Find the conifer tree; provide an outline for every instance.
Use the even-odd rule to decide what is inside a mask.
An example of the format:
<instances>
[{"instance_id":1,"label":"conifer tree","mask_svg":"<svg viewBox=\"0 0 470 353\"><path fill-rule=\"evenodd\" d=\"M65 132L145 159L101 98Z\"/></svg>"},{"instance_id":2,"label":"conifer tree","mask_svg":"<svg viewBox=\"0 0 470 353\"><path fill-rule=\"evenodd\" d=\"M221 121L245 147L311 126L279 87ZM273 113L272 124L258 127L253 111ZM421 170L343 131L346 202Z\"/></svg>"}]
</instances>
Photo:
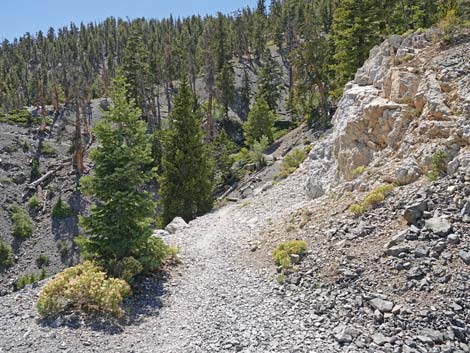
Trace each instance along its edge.
<instances>
[{"instance_id":1,"label":"conifer tree","mask_svg":"<svg viewBox=\"0 0 470 353\"><path fill-rule=\"evenodd\" d=\"M95 133L101 144L91 152L90 157L95 164L94 175L90 177L83 177L81 181L83 193L95 196L97 203L91 207L89 216L81 217L80 223L84 230L90 235L89 240L82 237L77 241L85 258L90 258L105 262L119 260L128 257L133 257L140 261L146 268L153 266L147 262L149 256L143 254L156 249L151 244L151 230L150 226L156 207L151 194L141 189L152 177L152 173L146 166L152 161L151 148L146 131L145 123L140 120L141 114L133 99L127 100L127 85L123 77L119 76L114 81L111 94L113 105L110 109L95 126Z\"/></svg>"},{"instance_id":2,"label":"conifer tree","mask_svg":"<svg viewBox=\"0 0 470 353\"><path fill-rule=\"evenodd\" d=\"M217 78L216 84L219 96L219 100L222 105L225 117L228 117L229 106L232 102L234 98L235 92L234 79L235 81L235 74L233 66L229 61L223 64L222 69Z\"/></svg>"},{"instance_id":3,"label":"conifer tree","mask_svg":"<svg viewBox=\"0 0 470 353\"><path fill-rule=\"evenodd\" d=\"M334 55L335 63L334 67L335 71L338 94L342 91L343 86L352 78L357 69L362 65L369 54L370 49L380 41L382 36L385 19L383 15L379 0L342 0L334 12L332 37L336 51Z\"/></svg>"},{"instance_id":4,"label":"conifer tree","mask_svg":"<svg viewBox=\"0 0 470 353\"><path fill-rule=\"evenodd\" d=\"M192 220L195 216L203 214L212 208L213 200L212 194L213 188L213 169L212 162L209 157L207 148L203 141L204 135L201 125L201 119L196 106L197 101L189 87L187 79L183 78L178 94L175 100L173 109L170 115L170 126L163 139L162 174L158 179L160 186L159 194L160 198L160 205L163 209L160 221L163 226L172 221L174 217L179 216L188 221Z\"/></svg>"},{"instance_id":5,"label":"conifer tree","mask_svg":"<svg viewBox=\"0 0 470 353\"><path fill-rule=\"evenodd\" d=\"M243 128L244 128L245 137L248 145L253 145L255 141L260 141L263 136L267 138L269 143L273 141L273 134L272 130L274 122L276 117L274 112L272 111L267 103L263 97L259 97L254 104L251 109L250 113L248 115L248 119Z\"/></svg>"},{"instance_id":6,"label":"conifer tree","mask_svg":"<svg viewBox=\"0 0 470 353\"><path fill-rule=\"evenodd\" d=\"M264 98L269 107L272 111L276 111L278 106L278 102L281 96L282 74L279 66L276 62L272 57L269 51L270 50L266 50L264 57L264 65L261 70L258 77L258 91L257 96Z\"/></svg>"},{"instance_id":7,"label":"conifer tree","mask_svg":"<svg viewBox=\"0 0 470 353\"><path fill-rule=\"evenodd\" d=\"M247 118L250 108L251 97L252 95L251 88L251 84L247 70L245 68L242 79L242 83L240 91L241 109L243 118Z\"/></svg>"}]
</instances>

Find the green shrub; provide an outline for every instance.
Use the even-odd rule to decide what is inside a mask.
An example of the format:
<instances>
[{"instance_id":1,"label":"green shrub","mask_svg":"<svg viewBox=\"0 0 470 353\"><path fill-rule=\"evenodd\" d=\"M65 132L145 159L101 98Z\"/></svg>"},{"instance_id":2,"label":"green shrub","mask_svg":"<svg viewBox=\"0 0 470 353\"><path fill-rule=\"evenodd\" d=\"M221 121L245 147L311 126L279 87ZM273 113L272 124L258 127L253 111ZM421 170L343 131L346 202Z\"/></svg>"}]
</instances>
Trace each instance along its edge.
<instances>
[{"instance_id":1,"label":"green shrub","mask_svg":"<svg viewBox=\"0 0 470 353\"><path fill-rule=\"evenodd\" d=\"M307 155L306 151L301 149L295 149L285 156L281 164L281 168L279 173L278 178L286 178L296 170L305 159Z\"/></svg>"},{"instance_id":2,"label":"green shrub","mask_svg":"<svg viewBox=\"0 0 470 353\"><path fill-rule=\"evenodd\" d=\"M29 274L31 275L26 275L19 278L14 284L14 290L17 291L23 289L26 285L31 284L36 282L36 279L34 274Z\"/></svg>"},{"instance_id":3,"label":"green shrub","mask_svg":"<svg viewBox=\"0 0 470 353\"><path fill-rule=\"evenodd\" d=\"M26 110L21 110L19 111L13 111L9 114L5 116L1 116L0 118L0 122L4 122L10 124L14 124L22 126L28 126L32 124L33 123L39 123L41 119L37 118L33 119L33 118L30 112Z\"/></svg>"},{"instance_id":4,"label":"green shrub","mask_svg":"<svg viewBox=\"0 0 470 353\"><path fill-rule=\"evenodd\" d=\"M72 209L62 201L61 197L60 196L52 211L52 217L58 219L62 219L67 218L73 215L74 214Z\"/></svg>"},{"instance_id":5,"label":"green shrub","mask_svg":"<svg viewBox=\"0 0 470 353\"><path fill-rule=\"evenodd\" d=\"M149 272L153 272L160 269L163 262L167 255L167 246L162 239L154 237L147 238L146 244L141 244L136 251L136 257L143 267L143 272L147 273Z\"/></svg>"},{"instance_id":6,"label":"green shrub","mask_svg":"<svg viewBox=\"0 0 470 353\"><path fill-rule=\"evenodd\" d=\"M109 274L113 277L120 278L128 283L132 283L134 277L141 273L143 271L143 267L140 262L133 257L128 257L118 260L108 261L104 266Z\"/></svg>"},{"instance_id":7,"label":"green shrub","mask_svg":"<svg viewBox=\"0 0 470 353\"><path fill-rule=\"evenodd\" d=\"M433 155L431 161L431 169L428 175L428 177L431 181L435 181L437 180L446 174L447 166L447 153L441 150L437 150Z\"/></svg>"},{"instance_id":8,"label":"green shrub","mask_svg":"<svg viewBox=\"0 0 470 353\"><path fill-rule=\"evenodd\" d=\"M15 204L16 205L11 206L10 211L10 215L13 225L13 235L22 238L29 238L32 234L32 229L33 225L32 220L28 213L20 206Z\"/></svg>"},{"instance_id":9,"label":"green shrub","mask_svg":"<svg viewBox=\"0 0 470 353\"><path fill-rule=\"evenodd\" d=\"M60 240L58 244L58 249L62 257L65 257L68 253L69 250L67 244L65 240Z\"/></svg>"},{"instance_id":10,"label":"green shrub","mask_svg":"<svg viewBox=\"0 0 470 353\"><path fill-rule=\"evenodd\" d=\"M13 254L11 246L7 244L0 238L0 271L13 265Z\"/></svg>"},{"instance_id":11,"label":"green shrub","mask_svg":"<svg viewBox=\"0 0 470 353\"><path fill-rule=\"evenodd\" d=\"M39 197L35 194L28 200L28 207L31 209L36 209L39 205L40 201Z\"/></svg>"},{"instance_id":12,"label":"green shrub","mask_svg":"<svg viewBox=\"0 0 470 353\"><path fill-rule=\"evenodd\" d=\"M369 169L365 166L359 166L351 172L353 177L356 178L361 175L367 172L368 170Z\"/></svg>"},{"instance_id":13,"label":"green shrub","mask_svg":"<svg viewBox=\"0 0 470 353\"><path fill-rule=\"evenodd\" d=\"M14 284L14 291L18 291L22 289L28 285L36 283L39 280L41 280L45 278L45 272L41 272L40 276L38 277L37 278L35 274L28 274L19 278L18 279Z\"/></svg>"},{"instance_id":14,"label":"green shrub","mask_svg":"<svg viewBox=\"0 0 470 353\"><path fill-rule=\"evenodd\" d=\"M45 155L55 155L57 154L57 150L54 147L47 143L43 142L41 145L40 152Z\"/></svg>"},{"instance_id":15,"label":"green shrub","mask_svg":"<svg viewBox=\"0 0 470 353\"><path fill-rule=\"evenodd\" d=\"M175 264L180 262L180 260L178 256L179 252L180 252L178 248L174 246L168 246L167 249L166 260L171 263Z\"/></svg>"},{"instance_id":16,"label":"green shrub","mask_svg":"<svg viewBox=\"0 0 470 353\"><path fill-rule=\"evenodd\" d=\"M262 136L260 140L254 142L252 148L250 152L250 160L255 163L259 166L261 166L265 164L263 153L265 152L269 145L269 141L267 137L266 136Z\"/></svg>"},{"instance_id":17,"label":"green shrub","mask_svg":"<svg viewBox=\"0 0 470 353\"><path fill-rule=\"evenodd\" d=\"M363 205L361 204L353 204L349 207L349 211L355 215L357 216L362 215L365 211L365 209Z\"/></svg>"},{"instance_id":18,"label":"green shrub","mask_svg":"<svg viewBox=\"0 0 470 353\"><path fill-rule=\"evenodd\" d=\"M291 131L288 129L282 129L278 130L274 128L273 129L273 140L276 141L280 139L280 138L284 136Z\"/></svg>"},{"instance_id":19,"label":"green shrub","mask_svg":"<svg viewBox=\"0 0 470 353\"><path fill-rule=\"evenodd\" d=\"M31 180L33 180L33 181L37 179L41 176L40 169L39 159L37 158L33 158L31 164Z\"/></svg>"},{"instance_id":20,"label":"green shrub","mask_svg":"<svg viewBox=\"0 0 470 353\"><path fill-rule=\"evenodd\" d=\"M300 255L304 253L307 248L307 244L305 241L295 240L291 240L286 242L279 244L273 252L273 258L276 264L280 266L284 269L291 267L291 255L295 254Z\"/></svg>"},{"instance_id":21,"label":"green shrub","mask_svg":"<svg viewBox=\"0 0 470 353\"><path fill-rule=\"evenodd\" d=\"M49 265L50 261L49 256L45 255L46 254L42 254L36 259L36 263L39 268L42 268Z\"/></svg>"},{"instance_id":22,"label":"green shrub","mask_svg":"<svg viewBox=\"0 0 470 353\"><path fill-rule=\"evenodd\" d=\"M286 277L284 273L282 273L276 276L276 281L281 285L285 283Z\"/></svg>"},{"instance_id":23,"label":"green shrub","mask_svg":"<svg viewBox=\"0 0 470 353\"><path fill-rule=\"evenodd\" d=\"M66 269L45 285L39 296L37 303L38 312L40 316L46 317L58 314L68 307L88 312L95 312L115 315L119 317L123 315L123 311L120 306L124 298L130 295L131 291L129 284L122 279L110 278L101 269L90 261L87 261L82 264Z\"/></svg>"},{"instance_id":24,"label":"green shrub","mask_svg":"<svg viewBox=\"0 0 470 353\"><path fill-rule=\"evenodd\" d=\"M355 215L358 216L362 215L367 209L374 207L385 200L386 196L387 196L394 190L394 186L391 184L387 184L379 187L368 193L364 199L364 201L359 204L354 204L349 207L349 211Z\"/></svg>"}]
</instances>

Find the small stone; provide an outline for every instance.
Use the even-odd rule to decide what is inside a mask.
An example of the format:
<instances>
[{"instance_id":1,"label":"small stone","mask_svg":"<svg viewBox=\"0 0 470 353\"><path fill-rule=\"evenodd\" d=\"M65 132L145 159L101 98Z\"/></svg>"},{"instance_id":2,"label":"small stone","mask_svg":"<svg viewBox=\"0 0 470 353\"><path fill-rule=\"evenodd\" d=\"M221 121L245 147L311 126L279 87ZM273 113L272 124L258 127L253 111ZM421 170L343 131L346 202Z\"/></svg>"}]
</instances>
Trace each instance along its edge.
<instances>
[{"instance_id":1,"label":"small stone","mask_svg":"<svg viewBox=\"0 0 470 353\"><path fill-rule=\"evenodd\" d=\"M383 323L384 319L384 316L382 312L376 309L374 312L374 321L379 324Z\"/></svg>"},{"instance_id":2,"label":"small stone","mask_svg":"<svg viewBox=\"0 0 470 353\"><path fill-rule=\"evenodd\" d=\"M390 301L384 300L380 298L374 298L369 301L370 305L375 309L379 310L381 312L391 312L394 306L394 303Z\"/></svg>"},{"instance_id":3,"label":"small stone","mask_svg":"<svg viewBox=\"0 0 470 353\"><path fill-rule=\"evenodd\" d=\"M460 238L457 234L453 233L447 236L447 241L451 244L458 244L460 242Z\"/></svg>"},{"instance_id":4,"label":"small stone","mask_svg":"<svg viewBox=\"0 0 470 353\"><path fill-rule=\"evenodd\" d=\"M470 252L467 252L463 250L462 249L459 253L459 256L465 264L470 265Z\"/></svg>"},{"instance_id":5,"label":"small stone","mask_svg":"<svg viewBox=\"0 0 470 353\"><path fill-rule=\"evenodd\" d=\"M290 255L291 263L294 264L298 264L300 261L300 256L297 254L292 254Z\"/></svg>"},{"instance_id":6,"label":"small stone","mask_svg":"<svg viewBox=\"0 0 470 353\"><path fill-rule=\"evenodd\" d=\"M424 246L418 246L415 250L415 256L416 258L420 258L428 256L429 252L429 248Z\"/></svg>"},{"instance_id":7,"label":"small stone","mask_svg":"<svg viewBox=\"0 0 470 353\"><path fill-rule=\"evenodd\" d=\"M348 334L343 331L334 335L334 338L338 343L343 344L349 343L352 342L353 338L352 336Z\"/></svg>"},{"instance_id":8,"label":"small stone","mask_svg":"<svg viewBox=\"0 0 470 353\"><path fill-rule=\"evenodd\" d=\"M408 223L408 224L412 225L416 225L417 223L423 216L424 211L426 211L427 207L427 202L424 200L406 207L403 216Z\"/></svg>"},{"instance_id":9,"label":"small stone","mask_svg":"<svg viewBox=\"0 0 470 353\"><path fill-rule=\"evenodd\" d=\"M470 201L466 201L466 202L463 207L461 211L461 215L462 217L466 215L470 215Z\"/></svg>"},{"instance_id":10,"label":"small stone","mask_svg":"<svg viewBox=\"0 0 470 353\"><path fill-rule=\"evenodd\" d=\"M396 245L398 246L393 246L388 249L385 251L385 255L390 256L397 257L402 254L407 253L409 253L411 249L410 248L408 245Z\"/></svg>"},{"instance_id":11,"label":"small stone","mask_svg":"<svg viewBox=\"0 0 470 353\"><path fill-rule=\"evenodd\" d=\"M422 331L423 335L427 336L429 338L434 342L436 343L440 343L444 342L444 336L440 331L427 328L424 328Z\"/></svg>"},{"instance_id":12,"label":"small stone","mask_svg":"<svg viewBox=\"0 0 470 353\"><path fill-rule=\"evenodd\" d=\"M378 346L382 346L389 342L389 339L386 337L381 333L376 333L372 335L372 339L376 345L377 344Z\"/></svg>"},{"instance_id":13,"label":"small stone","mask_svg":"<svg viewBox=\"0 0 470 353\"><path fill-rule=\"evenodd\" d=\"M425 221L425 228L430 230L435 234L439 236L447 236L452 230L452 226L446 218L440 217L432 217L432 218Z\"/></svg>"},{"instance_id":14,"label":"small stone","mask_svg":"<svg viewBox=\"0 0 470 353\"><path fill-rule=\"evenodd\" d=\"M387 246L389 248L398 244L406 240L407 231L405 230L393 236Z\"/></svg>"}]
</instances>

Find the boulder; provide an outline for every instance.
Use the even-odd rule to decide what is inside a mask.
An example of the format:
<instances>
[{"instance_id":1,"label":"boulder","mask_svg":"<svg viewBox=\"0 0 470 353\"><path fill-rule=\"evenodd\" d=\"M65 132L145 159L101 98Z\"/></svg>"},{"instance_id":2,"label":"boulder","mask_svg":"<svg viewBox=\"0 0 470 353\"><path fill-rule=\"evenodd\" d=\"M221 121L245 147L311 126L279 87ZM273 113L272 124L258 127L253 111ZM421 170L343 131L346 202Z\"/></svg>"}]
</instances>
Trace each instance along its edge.
<instances>
[{"instance_id":1,"label":"boulder","mask_svg":"<svg viewBox=\"0 0 470 353\"><path fill-rule=\"evenodd\" d=\"M435 234L442 237L446 236L451 233L452 229L452 225L450 223L446 218L442 217L433 217L425 221L425 228L430 230Z\"/></svg>"},{"instance_id":2,"label":"boulder","mask_svg":"<svg viewBox=\"0 0 470 353\"><path fill-rule=\"evenodd\" d=\"M414 157L410 157L405 159L399 167L396 172L396 178L397 182L401 185L406 185L412 183L417 180L420 176L420 170L417 162Z\"/></svg>"},{"instance_id":3,"label":"boulder","mask_svg":"<svg viewBox=\"0 0 470 353\"><path fill-rule=\"evenodd\" d=\"M411 225L417 225L419 220L422 218L424 213L427 209L427 203L426 199L416 203L408 206L405 209L403 216L410 226Z\"/></svg>"},{"instance_id":4,"label":"boulder","mask_svg":"<svg viewBox=\"0 0 470 353\"><path fill-rule=\"evenodd\" d=\"M161 238L168 236L170 233L166 230L160 229L153 231L152 237L156 237Z\"/></svg>"},{"instance_id":5,"label":"boulder","mask_svg":"<svg viewBox=\"0 0 470 353\"><path fill-rule=\"evenodd\" d=\"M180 217L175 217L172 222L165 227L165 229L168 233L173 234L180 230L188 227L189 225Z\"/></svg>"},{"instance_id":6,"label":"boulder","mask_svg":"<svg viewBox=\"0 0 470 353\"><path fill-rule=\"evenodd\" d=\"M369 303L373 308L380 311L381 312L391 312L394 306L394 303L390 301L385 300L380 298L374 298L370 300Z\"/></svg>"}]
</instances>

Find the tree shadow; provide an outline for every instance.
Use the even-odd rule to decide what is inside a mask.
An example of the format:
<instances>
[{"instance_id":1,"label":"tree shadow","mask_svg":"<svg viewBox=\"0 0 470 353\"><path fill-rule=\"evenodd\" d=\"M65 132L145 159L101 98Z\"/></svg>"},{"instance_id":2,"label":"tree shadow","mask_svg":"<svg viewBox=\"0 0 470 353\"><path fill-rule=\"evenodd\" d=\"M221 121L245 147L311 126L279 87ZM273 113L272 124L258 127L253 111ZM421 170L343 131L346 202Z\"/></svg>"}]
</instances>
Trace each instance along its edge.
<instances>
[{"instance_id":1,"label":"tree shadow","mask_svg":"<svg viewBox=\"0 0 470 353\"><path fill-rule=\"evenodd\" d=\"M69 311L54 317L38 320L38 324L43 327L49 329L66 328L74 330L86 328L91 331L99 332L110 335L114 335L123 333L127 327L140 325L150 317L158 316L162 305L162 298L167 291L166 284L168 281L168 275L164 273L159 273L149 276L142 276L137 278L133 286L133 295L124 301L123 306L125 313L122 318L115 318L110 316L95 314L86 314Z\"/></svg>"}]
</instances>

